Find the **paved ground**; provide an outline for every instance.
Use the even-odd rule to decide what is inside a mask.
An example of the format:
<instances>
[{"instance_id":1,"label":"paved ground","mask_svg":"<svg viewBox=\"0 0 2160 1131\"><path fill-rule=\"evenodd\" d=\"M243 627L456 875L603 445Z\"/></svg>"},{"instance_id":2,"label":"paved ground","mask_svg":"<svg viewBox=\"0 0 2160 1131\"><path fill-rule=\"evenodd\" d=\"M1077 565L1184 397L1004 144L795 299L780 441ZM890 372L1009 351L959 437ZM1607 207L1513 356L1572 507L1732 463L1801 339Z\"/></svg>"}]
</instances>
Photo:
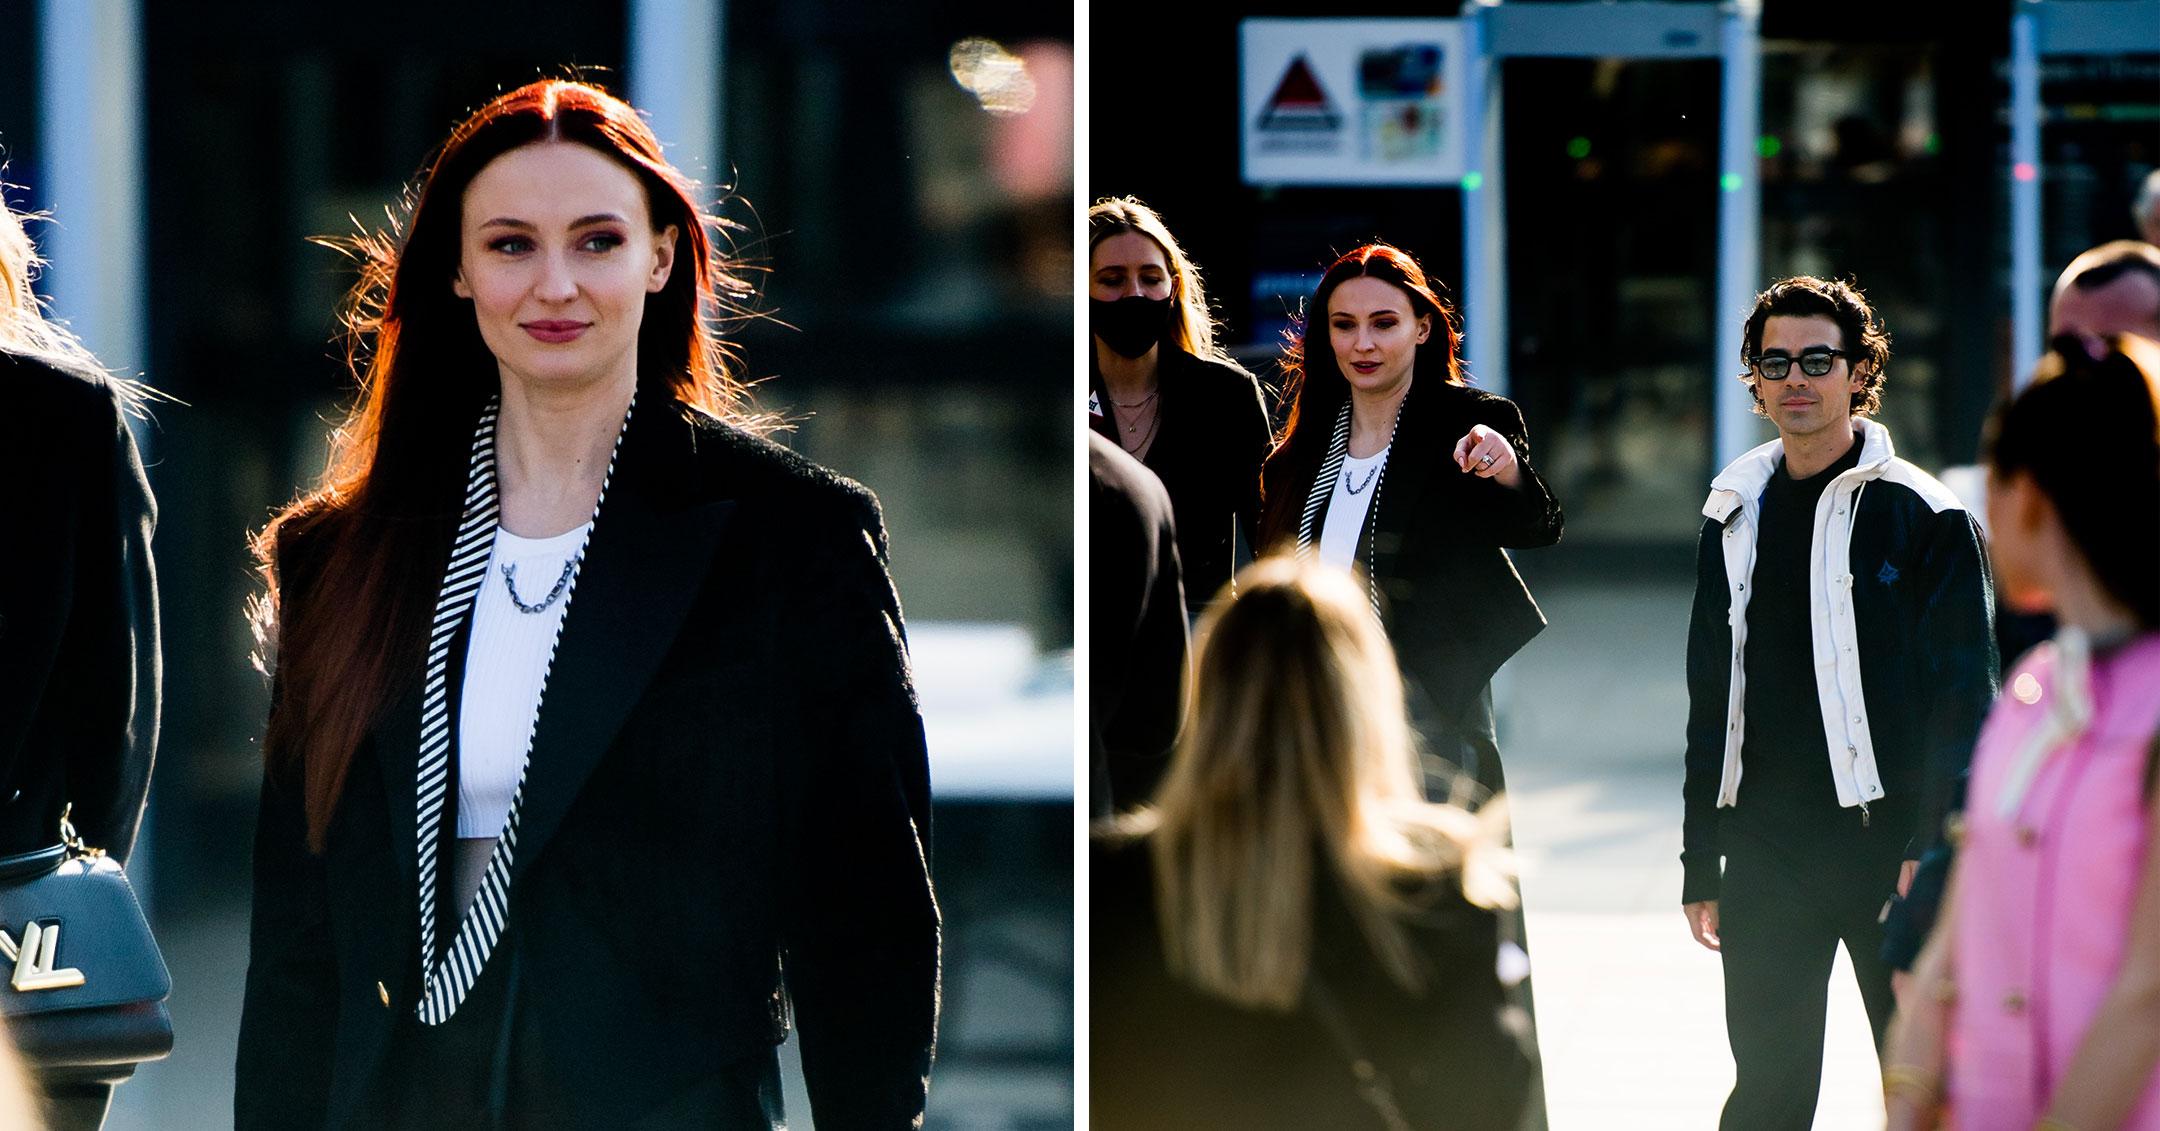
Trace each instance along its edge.
<instances>
[{"instance_id":1,"label":"paved ground","mask_svg":"<svg viewBox=\"0 0 2160 1131\"><path fill-rule=\"evenodd\" d=\"M1678 906L1685 628L1690 591L1683 585L1539 586L1551 627L1504 671L1498 691L1504 751L1515 802L1517 843L1526 858L1525 898L1536 971L1539 1024L1554 1131L1713 1128L1733 1073L1722 1024L1722 983L1717 957L1693 942ZM1832 992L1819 1130L1879 1127L1883 1118L1872 1045L1847 962L1841 953Z\"/></svg>"}]
</instances>

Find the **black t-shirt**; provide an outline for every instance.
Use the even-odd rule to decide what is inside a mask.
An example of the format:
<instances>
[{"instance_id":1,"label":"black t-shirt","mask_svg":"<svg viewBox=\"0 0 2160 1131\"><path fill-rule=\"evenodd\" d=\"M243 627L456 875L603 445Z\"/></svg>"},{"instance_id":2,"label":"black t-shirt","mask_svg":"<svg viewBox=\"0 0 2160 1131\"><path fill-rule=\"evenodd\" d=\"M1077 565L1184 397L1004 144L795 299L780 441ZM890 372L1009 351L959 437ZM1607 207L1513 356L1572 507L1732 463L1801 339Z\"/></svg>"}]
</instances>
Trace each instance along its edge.
<instances>
[{"instance_id":1,"label":"black t-shirt","mask_svg":"<svg viewBox=\"0 0 2160 1131\"><path fill-rule=\"evenodd\" d=\"M1859 825L1859 810L1841 810L1832 773L1816 679L1810 587L1816 509L1822 493L1834 478L1856 466L1862 449L1857 437L1848 451L1830 467L1803 480L1790 477L1782 460L1760 497L1756 557L1749 583L1744 654L1742 777L1736 806L1727 817L1727 824L1782 840L1791 835Z\"/></svg>"}]
</instances>

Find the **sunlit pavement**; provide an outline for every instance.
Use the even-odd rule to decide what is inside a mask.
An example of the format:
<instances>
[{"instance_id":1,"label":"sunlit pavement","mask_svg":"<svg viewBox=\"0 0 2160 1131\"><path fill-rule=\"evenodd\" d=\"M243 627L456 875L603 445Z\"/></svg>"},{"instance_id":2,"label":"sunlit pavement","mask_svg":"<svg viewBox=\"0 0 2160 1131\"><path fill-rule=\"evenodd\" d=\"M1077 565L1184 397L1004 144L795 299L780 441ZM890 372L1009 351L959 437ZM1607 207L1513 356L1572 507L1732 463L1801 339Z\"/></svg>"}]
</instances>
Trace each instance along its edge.
<instances>
[{"instance_id":1,"label":"sunlit pavement","mask_svg":"<svg viewBox=\"0 0 2160 1131\"><path fill-rule=\"evenodd\" d=\"M1511 664L1496 687L1503 753L1514 798L1516 839L1528 869L1524 885L1551 1122L1554 1131L1713 1128L1734 1074L1724 1035L1721 974L1717 956L1694 943L1679 908L1685 632L1691 590L1685 585L1573 585L1536 586L1551 626ZM1874 1055L1849 964L1841 952L1832 986L1822 1094L1815 1125L1820 1131L1881 1127L1883 1114Z\"/></svg>"}]
</instances>

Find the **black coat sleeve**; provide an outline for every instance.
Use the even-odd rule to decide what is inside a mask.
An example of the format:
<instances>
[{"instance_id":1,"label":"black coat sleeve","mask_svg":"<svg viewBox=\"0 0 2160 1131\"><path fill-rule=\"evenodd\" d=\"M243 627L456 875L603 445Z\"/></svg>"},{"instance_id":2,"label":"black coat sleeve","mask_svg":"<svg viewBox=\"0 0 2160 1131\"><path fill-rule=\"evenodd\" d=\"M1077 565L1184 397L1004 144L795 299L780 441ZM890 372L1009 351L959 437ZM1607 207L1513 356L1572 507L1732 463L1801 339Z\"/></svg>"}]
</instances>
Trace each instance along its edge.
<instances>
[{"instance_id":1,"label":"black coat sleeve","mask_svg":"<svg viewBox=\"0 0 2160 1131\"><path fill-rule=\"evenodd\" d=\"M816 1124L837 1128L903 1128L920 1126L934 1045L939 996L939 920L928 869L930 811L927 751L910 674L899 604L888 574L884 528L875 503L864 491L843 518L805 521L806 560L790 601L798 673L817 673L821 688L804 700L802 764L794 805L784 928L786 981L799 1021L804 1072Z\"/></svg>"},{"instance_id":2,"label":"black coat sleeve","mask_svg":"<svg viewBox=\"0 0 2160 1131\"><path fill-rule=\"evenodd\" d=\"M119 393L107 378L64 371L0 354L0 500L12 524L6 554L0 556L0 796L16 798L0 815L0 852L34 850L57 842L59 814L71 804L73 823L83 839L125 863L140 823L157 739L159 683L158 608L150 545L157 515Z\"/></svg>"},{"instance_id":3,"label":"black coat sleeve","mask_svg":"<svg viewBox=\"0 0 2160 1131\"><path fill-rule=\"evenodd\" d=\"M1095 818L1147 802L1163 775L1180 726L1189 641L1179 561L1169 499L1159 483L1140 465L1098 438L1092 441L1090 464L1090 717L1093 760L1089 810Z\"/></svg>"},{"instance_id":4,"label":"black coat sleeve","mask_svg":"<svg viewBox=\"0 0 2160 1131\"><path fill-rule=\"evenodd\" d=\"M76 674L85 684L65 691L82 697L73 717L66 798L73 806L72 822L86 843L101 847L124 864L133 846L145 806L158 737L161 679L158 596L150 545L156 521L155 506L135 442L117 398L106 397L93 451L98 462L80 515L81 569L71 617L78 623L83 653L96 669ZM114 756L83 756L110 751Z\"/></svg>"},{"instance_id":5,"label":"black coat sleeve","mask_svg":"<svg viewBox=\"0 0 2160 1131\"><path fill-rule=\"evenodd\" d=\"M321 1127L326 1120L339 1002L334 944L330 929L326 861L307 846L303 775L270 771L263 776L254 844L249 963L245 979L236 1065L235 1129ZM288 596L302 583L288 538L281 538L276 550L281 583ZM272 711L282 697L282 682L272 677Z\"/></svg>"},{"instance_id":6,"label":"black coat sleeve","mask_svg":"<svg viewBox=\"0 0 2160 1131\"><path fill-rule=\"evenodd\" d=\"M1452 447L1461 437L1447 437L1447 451L1442 453L1442 474L1460 475L1472 481L1472 488L1490 500L1490 506L1484 509L1492 516L1491 537L1498 546L1520 548L1549 546L1559 542L1564 528L1561 506L1532 464L1526 426L1518 406L1504 397L1483 397L1473 422L1489 427L1505 438L1515 453L1522 480L1516 488L1503 487L1497 480L1478 477L1455 466Z\"/></svg>"},{"instance_id":7,"label":"black coat sleeve","mask_svg":"<svg viewBox=\"0 0 2160 1131\"><path fill-rule=\"evenodd\" d=\"M1721 880L1721 845L1717 797L1723 772L1731 666L1730 604L1721 544L1724 525L1706 519L1699 538L1697 586L1691 612L1686 666L1690 705L1687 725L1683 793L1683 904L1718 899Z\"/></svg>"},{"instance_id":8,"label":"black coat sleeve","mask_svg":"<svg viewBox=\"0 0 2160 1131\"><path fill-rule=\"evenodd\" d=\"M1263 397L1257 382L1247 378L1245 383L1250 389L1250 410L1241 396L1238 404L1237 441L1236 457L1233 466L1238 477L1231 497L1237 500L1237 523L1246 543L1257 556L1260 552L1259 526L1261 515L1261 472L1273 445L1273 437Z\"/></svg>"},{"instance_id":9,"label":"black coat sleeve","mask_svg":"<svg viewBox=\"0 0 2160 1131\"><path fill-rule=\"evenodd\" d=\"M326 1120L339 1001L333 944L330 934L324 861L305 845L306 825L298 781L283 785L267 774L262 787L255 843L249 962L245 981L235 1078L235 1129L321 1127Z\"/></svg>"},{"instance_id":10,"label":"black coat sleeve","mask_svg":"<svg viewBox=\"0 0 2160 1131\"><path fill-rule=\"evenodd\" d=\"M1916 860L1941 838L1944 816L1963 805L1965 779L1978 734L2000 686L2000 663L1993 626L1993 583L1981 533L1973 517L1962 509L1940 512L1921 564L1925 603L1919 624L1920 685L1926 689L1924 792L1907 858Z\"/></svg>"}]
</instances>

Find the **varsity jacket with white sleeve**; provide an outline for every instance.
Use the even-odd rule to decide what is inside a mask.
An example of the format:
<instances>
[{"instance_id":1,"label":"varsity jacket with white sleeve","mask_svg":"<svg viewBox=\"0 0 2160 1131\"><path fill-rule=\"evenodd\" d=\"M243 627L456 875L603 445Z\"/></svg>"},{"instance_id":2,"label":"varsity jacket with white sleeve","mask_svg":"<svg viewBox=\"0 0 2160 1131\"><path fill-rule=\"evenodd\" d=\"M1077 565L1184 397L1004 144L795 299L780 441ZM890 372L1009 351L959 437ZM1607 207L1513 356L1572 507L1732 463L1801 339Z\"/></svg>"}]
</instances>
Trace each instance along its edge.
<instances>
[{"instance_id":1,"label":"varsity jacket with white sleeve","mask_svg":"<svg viewBox=\"0 0 2160 1131\"><path fill-rule=\"evenodd\" d=\"M1817 502L1808 572L1817 696L1839 805L1862 809L1892 794L1918 801L1907 856L1914 859L1938 837L1943 814L1956 803L1978 730L1999 683L1999 663L1992 631L1992 586L1979 526L1956 496L1930 475L1895 455L1887 428L1857 417L1858 463L1826 486ZM1754 569L1761 494L1784 456L1780 440L1748 451L1714 479L1704 510L1687 660L1690 700L1683 794L1683 903L1717 899L1721 869L1720 810L1736 805L1744 784L1744 680L1749 584Z\"/></svg>"}]
</instances>

